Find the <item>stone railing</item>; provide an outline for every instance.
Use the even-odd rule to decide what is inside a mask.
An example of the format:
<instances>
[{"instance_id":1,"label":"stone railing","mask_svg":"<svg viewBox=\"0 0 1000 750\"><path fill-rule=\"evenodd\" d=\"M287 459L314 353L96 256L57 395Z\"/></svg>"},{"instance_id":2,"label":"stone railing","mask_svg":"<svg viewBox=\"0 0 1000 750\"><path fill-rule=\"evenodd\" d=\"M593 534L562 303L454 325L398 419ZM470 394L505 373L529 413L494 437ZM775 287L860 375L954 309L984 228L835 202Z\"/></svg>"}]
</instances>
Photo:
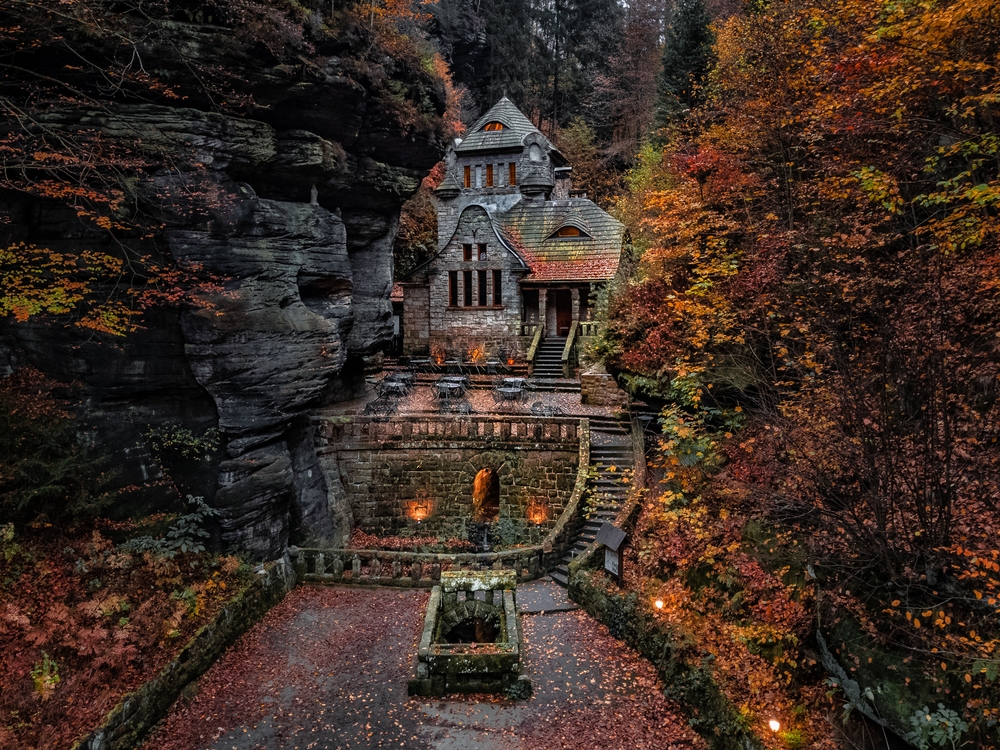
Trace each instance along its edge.
<instances>
[{"instance_id":1,"label":"stone railing","mask_svg":"<svg viewBox=\"0 0 1000 750\"><path fill-rule=\"evenodd\" d=\"M439 581L442 572L453 571L514 570L520 581L532 580L555 568L573 542L584 521L582 517L582 504L587 486L590 458L590 435L589 420L583 419L575 424L574 437L578 438L579 459L576 481L568 505L541 544L488 553L433 553L363 549L290 548L289 554L299 580L316 583L342 583L432 588ZM539 424L564 422L567 420L538 420Z\"/></svg>"},{"instance_id":2,"label":"stone railing","mask_svg":"<svg viewBox=\"0 0 1000 750\"><path fill-rule=\"evenodd\" d=\"M325 417L317 421L317 446L322 451L326 446L347 447L375 446L387 447L397 444L403 447L409 444L480 442L478 443L533 444L541 443L564 447L581 441L583 422L570 418L537 418L526 415L508 416L471 415L446 418L434 414L398 416L387 422L368 417Z\"/></svg>"},{"instance_id":3,"label":"stone railing","mask_svg":"<svg viewBox=\"0 0 1000 750\"><path fill-rule=\"evenodd\" d=\"M572 374L574 347L576 343L579 321L573 321L568 332L567 338L561 358L563 373L563 378L570 378Z\"/></svg>"},{"instance_id":4,"label":"stone railing","mask_svg":"<svg viewBox=\"0 0 1000 750\"><path fill-rule=\"evenodd\" d=\"M544 327L538 324L535 328L530 345L526 354L526 361L533 367L535 357L542 340Z\"/></svg>"},{"instance_id":5,"label":"stone railing","mask_svg":"<svg viewBox=\"0 0 1000 750\"><path fill-rule=\"evenodd\" d=\"M596 336L598 331L598 325L597 321L579 321L580 328L579 333L579 337L589 337Z\"/></svg>"},{"instance_id":6,"label":"stone railing","mask_svg":"<svg viewBox=\"0 0 1000 750\"><path fill-rule=\"evenodd\" d=\"M520 336L529 338L533 337L541 327L539 323L526 323L522 322L520 325Z\"/></svg>"}]
</instances>

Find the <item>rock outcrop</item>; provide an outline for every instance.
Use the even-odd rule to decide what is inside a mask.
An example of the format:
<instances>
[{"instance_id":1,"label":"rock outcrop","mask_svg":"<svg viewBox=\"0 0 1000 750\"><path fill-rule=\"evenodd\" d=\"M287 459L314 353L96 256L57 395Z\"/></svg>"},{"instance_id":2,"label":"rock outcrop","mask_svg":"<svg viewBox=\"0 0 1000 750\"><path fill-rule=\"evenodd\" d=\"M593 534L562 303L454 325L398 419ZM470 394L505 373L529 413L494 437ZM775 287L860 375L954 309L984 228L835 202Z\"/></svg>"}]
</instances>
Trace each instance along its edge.
<instances>
[{"instance_id":1,"label":"rock outcrop","mask_svg":"<svg viewBox=\"0 0 1000 750\"><path fill-rule=\"evenodd\" d=\"M129 174L129 197L156 228L125 243L82 216L68 202L11 189L0 194L0 243L24 242L73 255L87 249L199 268L223 289L199 292L201 305L153 308L142 320L143 329L115 341L43 317L22 323L0 318L0 376L28 364L72 386L82 423L121 469L121 484L145 486L120 513L138 514L176 502L177 492L201 495L221 511L217 542L262 558L276 558L290 542L339 541L345 530L335 488L327 488L314 449L308 414L321 401L337 400L344 371L359 371L358 359L379 349L391 335L392 242L400 207L442 153L443 86L428 73L383 65L378 76L365 80L347 57L315 54L306 66L291 69L280 59L266 65L225 59L233 29L170 21L139 50L160 77L190 96L142 103L104 99L98 107L68 105L36 115L40 126L84 140L141 142L145 151L163 155L157 167ZM204 65L242 65L238 75L256 104L252 116L221 113L188 77L192 59ZM196 462L149 446L151 432L190 435L194 441L215 429L221 437L217 448ZM403 127L384 111L380 98L388 88L424 108L420 127ZM0 120L0 134L17 133L18 122Z\"/></svg>"}]
</instances>

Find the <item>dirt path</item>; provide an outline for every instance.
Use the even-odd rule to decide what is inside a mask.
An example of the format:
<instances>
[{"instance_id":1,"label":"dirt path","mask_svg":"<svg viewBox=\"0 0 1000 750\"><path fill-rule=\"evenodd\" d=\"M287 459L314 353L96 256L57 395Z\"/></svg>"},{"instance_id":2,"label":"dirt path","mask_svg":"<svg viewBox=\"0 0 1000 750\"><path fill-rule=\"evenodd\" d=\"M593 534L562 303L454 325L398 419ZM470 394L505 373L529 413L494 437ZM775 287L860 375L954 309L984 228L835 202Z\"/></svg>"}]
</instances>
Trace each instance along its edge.
<instances>
[{"instance_id":1,"label":"dirt path","mask_svg":"<svg viewBox=\"0 0 1000 750\"><path fill-rule=\"evenodd\" d=\"M703 746L657 686L654 670L580 611L573 611L562 590L545 581L520 588L526 646L525 662L536 692L530 700L516 703L488 696L408 700L406 691L427 597L427 592L307 587L297 588L204 676L196 696L178 701L165 723L143 747L160 750L200 750L400 748L450 750L474 748L486 750L572 748L693 748Z\"/></svg>"}]
</instances>

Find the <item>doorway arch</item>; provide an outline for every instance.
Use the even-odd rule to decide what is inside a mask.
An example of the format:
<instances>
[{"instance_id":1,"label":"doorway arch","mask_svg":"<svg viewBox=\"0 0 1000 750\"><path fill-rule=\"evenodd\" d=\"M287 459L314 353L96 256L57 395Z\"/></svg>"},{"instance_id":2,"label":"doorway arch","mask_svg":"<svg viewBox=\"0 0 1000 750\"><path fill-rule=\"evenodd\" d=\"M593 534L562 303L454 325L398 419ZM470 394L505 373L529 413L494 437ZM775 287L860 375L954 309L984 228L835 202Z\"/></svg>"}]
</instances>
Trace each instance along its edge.
<instances>
[{"instance_id":1,"label":"doorway arch","mask_svg":"<svg viewBox=\"0 0 1000 750\"><path fill-rule=\"evenodd\" d=\"M473 482L472 500L473 520L481 523L494 521L498 518L500 509L500 488L498 472L490 468L483 468L476 475Z\"/></svg>"}]
</instances>

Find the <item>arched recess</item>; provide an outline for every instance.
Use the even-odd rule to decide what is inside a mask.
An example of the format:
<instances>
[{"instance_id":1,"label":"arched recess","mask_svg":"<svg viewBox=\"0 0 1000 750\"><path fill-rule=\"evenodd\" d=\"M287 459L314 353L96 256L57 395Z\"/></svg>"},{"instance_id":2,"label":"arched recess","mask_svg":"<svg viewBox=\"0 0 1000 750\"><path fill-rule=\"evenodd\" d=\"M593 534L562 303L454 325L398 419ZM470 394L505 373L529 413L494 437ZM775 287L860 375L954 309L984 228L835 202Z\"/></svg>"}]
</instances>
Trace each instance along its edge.
<instances>
[{"instance_id":1,"label":"arched recess","mask_svg":"<svg viewBox=\"0 0 1000 750\"><path fill-rule=\"evenodd\" d=\"M499 517L500 507L500 492L499 473L491 468L483 468L477 473L473 482L472 502L473 520L480 523L486 523L494 521Z\"/></svg>"}]
</instances>

